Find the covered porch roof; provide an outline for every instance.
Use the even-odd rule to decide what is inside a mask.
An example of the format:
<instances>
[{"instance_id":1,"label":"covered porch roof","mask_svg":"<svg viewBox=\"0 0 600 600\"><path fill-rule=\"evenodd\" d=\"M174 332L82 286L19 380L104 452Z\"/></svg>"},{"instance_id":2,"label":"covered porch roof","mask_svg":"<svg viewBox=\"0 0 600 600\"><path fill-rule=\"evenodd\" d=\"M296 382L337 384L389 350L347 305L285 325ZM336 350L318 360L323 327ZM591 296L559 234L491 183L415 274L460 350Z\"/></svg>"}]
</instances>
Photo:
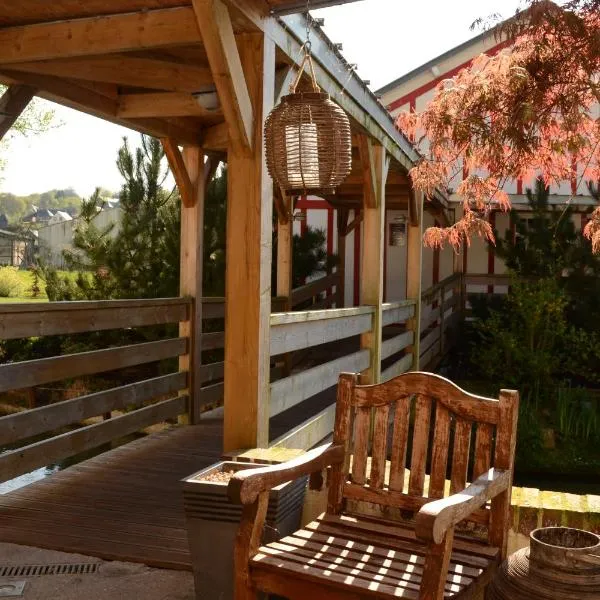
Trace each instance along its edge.
<instances>
[{"instance_id":1,"label":"covered porch roof","mask_svg":"<svg viewBox=\"0 0 600 600\"><path fill-rule=\"evenodd\" d=\"M224 4L181 0L118 0L108 3L98 0L65 0L59 3L36 2L18 3L0 0L0 82L12 87L12 102L0 118L0 131L4 131L33 94L153 136L170 139L178 145L200 145L204 151L224 158L233 137L248 145L253 111L238 52L244 36L260 32L275 45L274 82L276 99L285 93L294 75L292 67L300 62L302 44L309 26L319 85L350 115L355 142L361 135L384 147L391 159L391 174L386 191L390 208L408 208L410 194L407 172L419 157L411 143L398 131L390 115L316 23L305 14L286 14L306 7L303 0L225 0ZM351 178L332 200L350 207L359 202L361 192ZM311 8L342 3L355 0L311 0ZM353 161L356 174L363 170L358 152ZM437 198L437 209L447 206L441 193Z\"/></svg>"}]
</instances>

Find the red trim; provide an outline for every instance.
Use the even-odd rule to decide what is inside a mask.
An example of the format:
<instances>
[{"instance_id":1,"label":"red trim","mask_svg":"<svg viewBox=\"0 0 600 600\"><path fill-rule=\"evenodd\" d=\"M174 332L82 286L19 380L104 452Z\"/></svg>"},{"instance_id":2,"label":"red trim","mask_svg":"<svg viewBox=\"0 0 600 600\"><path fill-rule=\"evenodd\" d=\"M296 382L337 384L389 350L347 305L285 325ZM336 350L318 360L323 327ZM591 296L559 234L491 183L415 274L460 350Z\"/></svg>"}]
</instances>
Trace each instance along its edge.
<instances>
[{"instance_id":1,"label":"red trim","mask_svg":"<svg viewBox=\"0 0 600 600\"><path fill-rule=\"evenodd\" d=\"M523 195L523 180L519 178L518 180L517 178L517 194L521 195L522 193Z\"/></svg>"},{"instance_id":2,"label":"red trim","mask_svg":"<svg viewBox=\"0 0 600 600\"><path fill-rule=\"evenodd\" d=\"M316 209L329 210L333 208L327 201L322 199L314 200L309 200L305 197L301 197L295 204L295 208L300 209Z\"/></svg>"},{"instance_id":3,"label":"red trim","mask_svg":"<svg viewBox=\"0 0 600 600\"><path fill-rule=\"evenodd\" d=\"M333 248L334 226L334 211L332 207L328 208L327 221L327 236L326 240L327 254L329 256L333 255ZM333 293L333 288L328 288L327 292L327 296L331 296Z\"/></svg>"},{"instance_id":4,"label":"red trim","mask_svg":"<svg viewBox=\"0 0 600 600\"><path fill-rule=\"evenodd\" d=\"M577 193L577 162L575 158L573 156L571 164L571 191L572 195L576 195Z\"/></svg>"},{"instance_id":5,"label":"red trim","mask_svg":"<svg viewBox=\"0 0 600 600\"><path fill-rule=\"evenodd\" d=\"M300 223L301 223L301 237L304 237L307 231L308 226L307 223L307 210L302 208L301 212L303 216L303 217Z\"/></svg>"},{"instance_id":6,"label":"red trim","mask_svg":"<svg viewBox=\"0 0 600 600\"><path fill-rule=\"evenodd\" d=\"M493 244L489 244L488 249L488 274L493 275L495 271L495 252ZM492 212L490 215L490 224L492 228L495 228L496 222L496 213ZM488 285L488 293L493 295L494 291L494 285Z\"/></svg>"},{"instance_id":7,"label":"red trim","mask_svg":"<svg viewBox=\"0 0 600 600\"><path fill-rule=\"evenodd\" d=\"M360 251L361 243L361 232L362 228L360 224L354 229L354 269L353 294L354 306L360 306L360 267L361 249ZM357 209L354 213L355 218L361 212Z\"/></svg>"},{"instance_id":8,"label":"red trim","mask_svg":"<svg viewBox=\"0 0 600 600\"><path fill-rule=\"evenodd\" d=\"M453 77L460 71L471 64L475 57L457 66L418 88L406 94L388 105L388 110L392 111L407 103L411 104L414 99L416 103L416 99L435 87L444 80ZM510 45L510 41L506 40L496 45L486 52L487 55L492 56L496 54L504 48Z\"/></svg>"}]
</instances>

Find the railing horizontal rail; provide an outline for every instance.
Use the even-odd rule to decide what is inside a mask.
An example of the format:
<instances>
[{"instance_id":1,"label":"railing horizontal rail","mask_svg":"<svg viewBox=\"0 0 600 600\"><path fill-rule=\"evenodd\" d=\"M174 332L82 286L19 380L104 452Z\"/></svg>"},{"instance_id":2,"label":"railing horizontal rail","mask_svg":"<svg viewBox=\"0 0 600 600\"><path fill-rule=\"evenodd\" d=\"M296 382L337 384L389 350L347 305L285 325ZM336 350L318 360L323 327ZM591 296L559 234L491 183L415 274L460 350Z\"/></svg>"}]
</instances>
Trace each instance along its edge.
<instances>
[{"instance_id":1,"label":"railing horizontal rail","mask_svg":"<svg viewBox=\"0 0 600 600\"><path fill-rule=\"evenodd\" d=\"M273 356L351 337L371 330L374 310L372 306L344 309L336 309L321 311L312 311L296 313L281 313L271 315L271 355Z\"/></svg>"},{"instance_id":2,"label":"railing horizontal rail","mask_svg":"<svg viewBox=\"0 0 600 600\"><path fill-rule=\"evenodd\" d=\"M443 288L448 288L454 285L459 285L461 281L462 273L456 273L447 277L441 281L435 284L426 290L423 291L421 295L422 301L426 303L430 303L431 301L435 300L434 296Z\"/></svg>"},{"instance_id":3,"label":"railing horizontal rail","mask_svg":"<svg viewBox=\"0 0 600 600\"><path fill-rule=\"evenodd\" d=\"M280 380L271 384L270 416L272 417L327 389L336 385L340 373L345 371L352 372L359 372L369 368L370 351L365 349L306 370L302 372Z\"/></svg>"},{"instance_id":4,"label":"railing horizontal rail","mask_svg":"<svg viewBox=\"0 0 600 600\"><path fill-rule=\"evenodd\" d=\"M420 346L422 355L431 348L435 344L439 341L440 337L440 328L436 327L422 339Z\"/></svg>"},{"instance_id":5,"label":"railing horizontal rail","mask_svg":"<svg viewBox=\"0 0 600 600\"><path fill-rule=\"evenodd\" d=\"M493 275L487 274L466 274L464 277L464 281L466 285L497 285L508 286L511 282L511 276L507 274L497 274Z\"/></svg>"},{"instance_id":6,"label":"railing horizontal rail","mask_svg":"<svg viewBox=\"0 0 600 600\"><path fill-rule=\"evenodd\" d=\"M291 303L293 307L314 297L315 296L338 284L339 280L339 275L336 273L321 278L293 290L291 296Z\"/></svg>"},{"instance_id":7,"label":"railing horizontal rail","mask_svg":"<svg viewBox=\"0 0 600 600\"><path fill-rule=\"evenodd\" d=\"M316 415L312 417L278 438L269 445L272 447L281 447L307 450L313 447L330 435L333 430L336 404L332 404Z\"/></svg>"},{"instance_id":8,"label":"railing horizontal rail","mask_svg":"<svg viewBox=\"0 0 600 600\"><path fill-rule=\"evenodd\" d=\"M386 369L382 371L381 376L381 381L384 382L389 380L408 371L411 367L413 362L413 354L409 353L404 356L397 361Z\"/></svg>"},{"instance_id":9,"label":"railing horizontal rail","mask_svg":"<svg viewBox=\"0 0 600 600\"><path fill-rule=\"evenodd\" d=\"M415 301L409 301L383 304L382 326L386 326L391 324L404 322L414 316L415 312Z\"/></svg>"},{"instance_id":10,"label":"railing horizontal rail","mask_svg":"<svg viewBox=\"0 0 600 600\"><path fill-rule=\"evenodd\" d=\"M22 474L74 455L100 446L117 438L123 437L155 423L160 422L186 412L187 396L180 396L172 399L162 401L152 405L100 423L92 425L23 447L0 455L0 468L1 480L9 480Z\"/></svg>"},{"instance_id":11,"label":"railing horizontal rail","mask_svg":"<svg viewBox=\"0 0 600 600\"><path fill-rule=\"evenodd\" d=\"M2 417L0 419L0 446L15 443L95 416L130 407L139 407L142 403L164 395L175 393L187 387L187 372L178 372L90 394Z\"/></svg>"},{"instance_id":12,"label":"railing horizontal rail","mask_svg":"<svg viewBox=\"0 0 600 600\"><path fill-rule=\"evenodd\" d=\"M1 305L0 310L0 339L10 339L65 334L72 334L113 329L137 327L181 322L188 319L191 301L184 298L176 299L75 302L16 304Z\"/></svg>"},{"instance_id":13,"label":"railing horizontal rail","mask_svg":"<svg viewBox=\"0 0 600 600\"><path fill-rule=\"evenodd\" d=\"M384 360L406 348L412 344L414 340L414 334L412 331L408 331L392 338L385 340L382 344L381 358Z\"/></svg>"},{"instance_id":14,"label":"railing horizontal rail","mask_svg":"<svg viewBox=\"0 0 600 600\"><path fill-rule=\"evenodd\" d=\"M31 387L69 378L109 371L157 361L187 354L188 341L186 337L169 339L81 353L0 365L0 392Z\"/></svg>"},{"instance_id":15,"label":"railing horizontal rail","mask_svg":"<svg viewBox=\"0 0 600 600\"><path fill-rule=\"evenodd\" d=\"M219 332L210 332L201 334L201 350L209 350L220 349L224 348L225 338L225 333L221 331Z\"/></svg>"}]
</instances>

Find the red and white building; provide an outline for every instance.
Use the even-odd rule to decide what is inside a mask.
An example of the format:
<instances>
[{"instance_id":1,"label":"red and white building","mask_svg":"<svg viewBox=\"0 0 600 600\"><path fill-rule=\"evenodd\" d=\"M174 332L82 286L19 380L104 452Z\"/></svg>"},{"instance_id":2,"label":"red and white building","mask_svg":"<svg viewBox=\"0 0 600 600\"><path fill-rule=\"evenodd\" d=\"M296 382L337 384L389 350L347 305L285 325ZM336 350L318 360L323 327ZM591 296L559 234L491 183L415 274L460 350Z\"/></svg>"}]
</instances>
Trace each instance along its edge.
<instances>
[{"instance_id":1,"label":"red and white building","mask_svg":"<svg viewBox=\"0 0 600 600\"><path fill-rule=\"evenodd\" d=\"M487 31L450 50L386 85L377 92L382 102L394 117L405 111L422 111L433 98L437 85L444 80L452 77L482 53L494 54L506 47L507 42L498 40L492 31ZM406 247L392 245L390 241L390 226L404 211L387 210L386 230L385 301L393 301L405 299L406 279L403 269L406 264ZM582 229L586 222L586 213L594 202L585 183L574 168L572 180L550 189L550 203L560 205L570 200L574 210L575 228ZM503 261L494 255L494 251L481 238L474 238L468 248L463 249L460 261L463 272L471 274L503 274L506 270ZM337 252L337 240L335 224L335 210L326 201L309 199L300 202L298 209L307 212L306 220L295 224L295 233L301 233L302 228L308 225L327 231L328 251ZM345 306L358 304L358 287L361 249L363 242L361 228L357 227L346 239L346 264ZM449 247L439 252L425 248L423 252L422 289L427 289L439 281L451 275L456 267L454 253ZM511 181L503 188L509 193L513 207L526 215L528 208L523 181ZM495 211L489 218L501 237L510 226L509 214ZM461 212L459 199L454 195L450 195L447 213L451 220ZM434 225L436 221L432 211L426 211L424 218L424 228ZM470 286L469 290L475 292L485 292L488 286ZM493 291L502 292L502 287ZM461 181L456 181L455 189Z\"/></svg>"}]
</instances>

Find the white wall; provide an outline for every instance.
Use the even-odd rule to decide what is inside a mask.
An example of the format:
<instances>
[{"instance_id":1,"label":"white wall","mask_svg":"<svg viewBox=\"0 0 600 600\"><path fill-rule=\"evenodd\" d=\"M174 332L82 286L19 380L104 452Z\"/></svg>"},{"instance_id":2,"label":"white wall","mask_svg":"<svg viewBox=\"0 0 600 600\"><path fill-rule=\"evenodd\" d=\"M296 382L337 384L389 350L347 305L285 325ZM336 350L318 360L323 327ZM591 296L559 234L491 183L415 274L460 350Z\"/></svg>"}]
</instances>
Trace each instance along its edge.
<instances>
[{"instance_id":1,"label":"white wall","mask_svg":"<svg viewBox=\"0 0 600 600\"><path fill-rule=\"evenodd\" d=\"M42 227L38 230L38 241L40 254L43 260L55 267L61 268L65 267L63 253L66 250L72 250L73 234L79 222L79 218L74 220L56 223ZM98 229L102 229L113 223L115 224L110 236L115 236L119 230L121 218L121 208L115 208L107 210L102 210L94 220L94 223Z\"/></svg>"}]
</instances>

